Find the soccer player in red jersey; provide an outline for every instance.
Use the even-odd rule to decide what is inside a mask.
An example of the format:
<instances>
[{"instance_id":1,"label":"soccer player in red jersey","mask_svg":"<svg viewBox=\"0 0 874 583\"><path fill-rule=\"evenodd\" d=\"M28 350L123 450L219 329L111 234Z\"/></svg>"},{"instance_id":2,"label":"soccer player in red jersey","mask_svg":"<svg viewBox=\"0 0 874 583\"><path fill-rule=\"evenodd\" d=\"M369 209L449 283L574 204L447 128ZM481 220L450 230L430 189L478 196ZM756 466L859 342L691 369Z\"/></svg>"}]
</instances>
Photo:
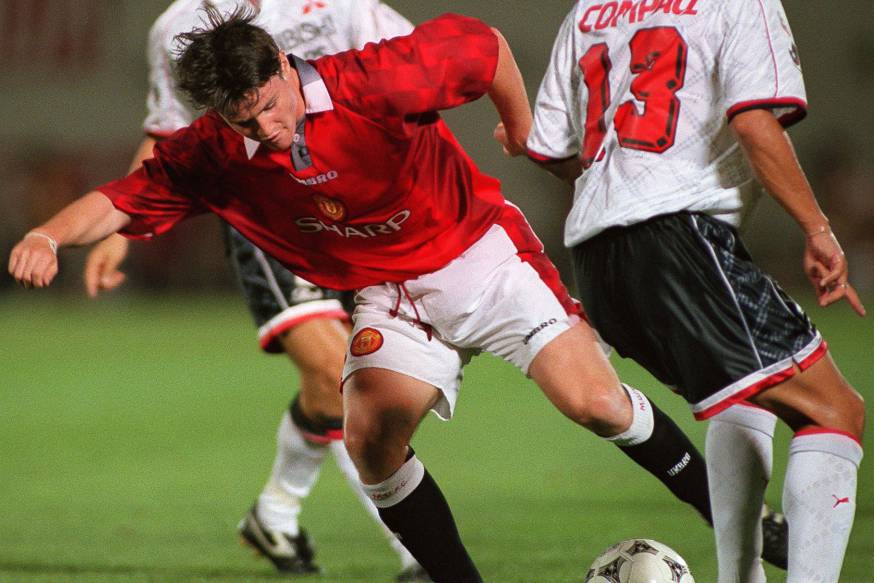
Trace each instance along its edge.
<instances>
[{"instance_id":1,"label":"soccer player in red jersey","mask_svg":"<svg viewBox=\"0 0 874 583\"><path fill-rule=\"evenodd\" d=\"M342 372L351 319L352 293L321 288L290 272L227 224L222 222L224 250L258 330L259 347L267 353L287 355L297 371L299 389L280 418L276 434L276 452L268 480L239 525L240 537L266 557L282 572L302 573L318 571L315 545L299 521L304 504L316 482L324 462L331 456L368 512L382 526L391 547L402 563L396 581L429 580L411 554L383 525L371 500L361 491L358 473L342 442L342 397L336 386ZM333 0L316 4L309 0L208 0L209 5L224 13L244 4L258 13L256 22L272 35L280 49L309 59L354 48L362 48L366 43L411 33L413 24L380 0ZM191 123L198 115L179 88L173 70L177 34L189 31L200 23L205 0L176 0L157 18L148 35L149 89L143 139L132 162L131 172L152 156L154 144ZM90 297L119 286L125 278L119 267L129 251L129 238L114 234L94 247L86 261L84 280Z\"/></svg>"},{"instance_id":2,"label":"soccer player in red jersey","mask_svg":"<svg viewBox=\"0 0 874 583\"><path fill-rule=\"evenodd\" d=\"M410 35L310 62L283 54L268 33L253 24L242 10L225 17L208 8L209 26L181 35L186 44L177 64L180 86L206 114L157 145L153 157L134 173L85 195L23 238L10 255L9 272L25 286L49 286L58 269L57 246L87 244L118 231L132 237L152 237L195 213L213 212L298 275L320 286L357 291L354 326L343 375L345 442L367 492L385 521L436 581L468 582L482 580L458 535L448 504L408 445L415 430L429 409L448 420L456 404L463 365L482 349L503 357L531 377L564 415L627 450L689 451L686 437L638 391L620 383L596 339L520 211L503 200L497 181L480 173L436 113L488 94L503 121L505 146L510 154L524 153L532 118L520 73L502 36L475 19L449 15L424 23Z\"/></svg>"}]
</instances>

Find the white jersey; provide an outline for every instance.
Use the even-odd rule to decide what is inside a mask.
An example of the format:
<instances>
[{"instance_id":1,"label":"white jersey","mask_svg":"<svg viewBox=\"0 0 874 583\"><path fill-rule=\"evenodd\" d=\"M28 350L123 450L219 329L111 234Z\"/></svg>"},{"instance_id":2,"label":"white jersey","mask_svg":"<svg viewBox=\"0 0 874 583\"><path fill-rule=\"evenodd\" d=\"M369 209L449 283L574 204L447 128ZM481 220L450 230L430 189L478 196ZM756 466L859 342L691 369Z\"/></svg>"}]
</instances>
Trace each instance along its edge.
<instances>
[{"instance_id":1,"label":"white jersey","mask_svg":"<svg viewBox=\"0 0 874 583\"><path fill-rule=\"evenodd\" d=\"M351 49L362 48L366 43L411 33L413 25L394 10L377 0L206 0L225 14L241 4L250 6L258 10L256 22L271 34L283 51L307 59ZM176 0L156 21L150 32L148 52L150 69L150 85L144 131L154 137L164 137L192 122L198 115L177 87L171 66L177 46L173 39L176 35L204 25L202 6L205 0Z\"/></svg>"},{"instance_id":2,"label":"white jersey","mask_svg":"<svg viewBox=\"0 0 874 583\"><path fill-rule=\"evenodd\" d=\"M751 108L769 108L785 126L802 118L806 111L806 97L796 48L780 0L645 0L623 1L581 0L575 5L559 31L548 68L537 97L534 126L528 142L531 157L542 162L581 156L584 172L575 184L574 204L565 227L565 245L573 246L609 227L630 225L661 214L685 210L706 212L738 225L745 205L760 192L727 122L736 114Z\"/></svg>"}]
</instances>

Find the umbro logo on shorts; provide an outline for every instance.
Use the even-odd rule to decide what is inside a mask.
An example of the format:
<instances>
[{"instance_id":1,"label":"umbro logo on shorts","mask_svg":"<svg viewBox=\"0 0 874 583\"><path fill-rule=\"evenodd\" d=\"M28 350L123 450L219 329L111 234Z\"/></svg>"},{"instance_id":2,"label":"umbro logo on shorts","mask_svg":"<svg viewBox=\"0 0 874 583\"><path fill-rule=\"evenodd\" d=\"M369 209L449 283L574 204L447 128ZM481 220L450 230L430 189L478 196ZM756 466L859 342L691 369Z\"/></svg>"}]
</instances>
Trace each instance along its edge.
<instances>
[{"instance_id":1,"label":"umbro logo on shorts","mask_svg":"<svg viewBox=\"0 0 874 583\"><path fill-rule=\"evenodd\" d=\"M533 329L524 337L523 342L524 345L528 345L529 341L537 334L549 326L557 323L557 319L553 318L549 320L540 324Z\"/></svg>"},{"instance_id":2,"label":"umbro logo on shorts","mask_svg":"<svg viewBox=\"0 0 874 583\"><path fill-rule=\"evenodd\" d=\"M383 335L377 330L373 328L364 328L357 333L352 340L350 351L353 356L363 356L374 353L382 347L384 340Z\"/></svg>"}]
</instances>

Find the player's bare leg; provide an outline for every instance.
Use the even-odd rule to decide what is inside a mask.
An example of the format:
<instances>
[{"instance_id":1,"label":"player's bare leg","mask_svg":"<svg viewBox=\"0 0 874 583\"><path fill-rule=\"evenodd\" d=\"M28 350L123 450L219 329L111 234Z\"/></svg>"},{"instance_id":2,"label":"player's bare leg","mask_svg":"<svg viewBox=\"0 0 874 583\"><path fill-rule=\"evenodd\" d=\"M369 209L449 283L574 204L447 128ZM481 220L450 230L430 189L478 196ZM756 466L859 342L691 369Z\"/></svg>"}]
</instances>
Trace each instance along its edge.
<instances>
[{"instance_id":1,"label":"player's bare leg","mask_svg":"<svg viewBox=\"0 0 874 583\"><path fill-rule=\"evenodd\" d=\"M693 506L710 523L711 515L705 460L681 429L641 392L621 383L603 351L593 331L586 322L580 322L546 346L530 365L529 373L556 407L571 419L613 442L621 451L667 486L675 496ZM635 405L629 408L629 400Z\"/></svg>"},{"instance_id":2,"label":"player's bare leg","mask_svg":"<svg viewBox=\"0 0 874 583\"><path fill-rule=\"evenodd\" d=\"M628 429L632 422L632 409L617 375L610 365L590 328L583 322L564 332L546 345L534 359L529 368L529 374L548 398L562 413L575 422L604 437L614 436Z\"/></svg>"},{"instance_id":3,"label":"player's bare leg","mask_svg":"<svg viewBox=\"0 0 874 583\"><path fill-rule=\"evenodd\" d=\"M797 433L791 443L783 494L783 507L790 524L788 583L800 583L808 581L838 581L843 560L854 518L857 472L862 456L861 442L865 420L864 405L861 397L841 375L828 353L808 369L752 398L755 403L773 411Z\"/></svg>"},{"instance_id":4,"label":"player's bare leg","mask_svg":"<svg viewBox=\"0 0 874 583\"><path fill-rule=\"evenodd\" d=\"M366 510L383 529L390 545L398 556L403 571L412 571L419 565L412 556L384 526L373 504L362 491L357 473L342 443L342 398L339 387L349 330L349 324L333 318L318 318L298 324L280 337L281 345L298 370L302 388L289 410L281 419L277 434L277 452L272 473L260 496L255 510L257 518L266 529L296 538L301 535L298 521L302 500L308 496L317 479L327 453L333 453L338 466Z\"/></svg>"},{"instance_id":5,"label":"player's bare leg","mask_svg":"<svg viewBox=\"0 0 874 583\"><path fill-rule=\"evenodd\" d=\"M425 568L435 582L480 583L481 578L461 541L449 507L437 485L409 447L410 440L424 415L437 403L441 393L430 384L396 372L377 368L363 368L348 377L344 386L344 431L346 446L359 471L364 489L375 503L383 520Z\"/></svg>"}]
</instances>

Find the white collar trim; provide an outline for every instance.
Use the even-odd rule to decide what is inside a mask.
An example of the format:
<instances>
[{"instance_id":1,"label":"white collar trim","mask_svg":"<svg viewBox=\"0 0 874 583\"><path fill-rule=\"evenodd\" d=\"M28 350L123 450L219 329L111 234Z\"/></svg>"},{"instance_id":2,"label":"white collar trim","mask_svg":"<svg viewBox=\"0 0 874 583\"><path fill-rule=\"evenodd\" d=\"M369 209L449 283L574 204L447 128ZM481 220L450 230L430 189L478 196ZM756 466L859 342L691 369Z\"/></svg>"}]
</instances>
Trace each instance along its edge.
<instances>
[{"instance_id":1,"label":"white collar trim","mask_svg":"<svg viewBox=\"0 0 874 583\"><path fill-rule=\"evenodd\" d=\"M332 100L325 84L318 72L310 63L292 55L293 62L300 78L303 96L305 101L305 114L320 113L334 109ZM257 152L260 146L260 142L244 137L244 142L247 158L251 160Z\"/></svg>"}]
</instances>

